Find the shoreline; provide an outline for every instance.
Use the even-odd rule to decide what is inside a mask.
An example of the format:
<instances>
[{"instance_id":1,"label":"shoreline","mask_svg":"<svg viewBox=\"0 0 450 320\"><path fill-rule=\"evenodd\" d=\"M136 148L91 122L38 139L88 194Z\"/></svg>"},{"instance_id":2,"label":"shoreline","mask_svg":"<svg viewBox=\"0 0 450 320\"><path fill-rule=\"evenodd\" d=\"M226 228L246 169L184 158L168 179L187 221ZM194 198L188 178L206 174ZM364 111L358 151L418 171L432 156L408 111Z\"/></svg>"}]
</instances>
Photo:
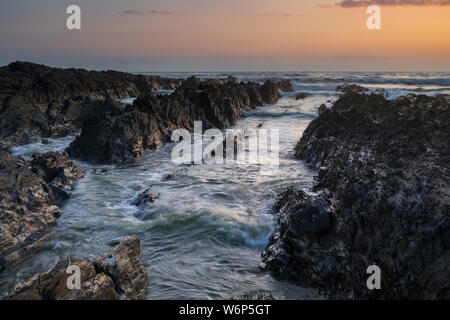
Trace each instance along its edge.
<instances>
[{"instance_id":1,"label":"shoreline","mask_svg":"<svg viewBox=\"0 0 450 320\"><path fill-rule=\"evenodd\" d=\"M298 195L293 196L289 194L288 199L290 199L293 197L298 197ZM321 112L320 110L321 114L325 114L329 111L323 110ZM155 100L151 100L154 98L150 98L150 99L146 101L151 101L150 103L154 103ZM148 107L144 105L141 105L140 108L144 109ZM325 174L321 171L319 171L319 178L320 180L321 174ZM118 113L119 117L121 116L121 112L124 112L122 111L121 111ZM141 104L143 103L138 101L139 102L135 105L139 106L140 102ZM128 143L129 142L124 142L124 146L126 146ZM159 99L163 99L165 98L161 98ZM313 202L316 200L312 200ZM217 88L213 89L216 90ZM117 115L116 113L115 118ZM197 84L196 84L194 85L199 85ZM352 93L351 93L349 94L354 94ZM346 97L342 98L345 99L345 98ZM145 149L146 148L142 149L145 150ZM320 114L319 117L320 119ZM183 97L182 99L184 99ZM148 102L144 102L146 103ZM384 101L383 103L385 103ZM189 87L189 84L188 85ZM219 86L220 88L220 85Z\"/></svg>"}]
</instances>

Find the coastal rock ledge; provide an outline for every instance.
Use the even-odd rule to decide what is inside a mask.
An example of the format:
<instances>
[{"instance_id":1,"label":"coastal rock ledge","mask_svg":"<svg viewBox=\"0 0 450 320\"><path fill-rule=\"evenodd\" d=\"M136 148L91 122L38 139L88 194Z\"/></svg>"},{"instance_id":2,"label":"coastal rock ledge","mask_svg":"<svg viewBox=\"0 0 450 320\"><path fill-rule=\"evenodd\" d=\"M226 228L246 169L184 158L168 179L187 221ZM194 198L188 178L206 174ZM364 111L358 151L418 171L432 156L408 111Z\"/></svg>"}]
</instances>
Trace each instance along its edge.
<instances>
[{"instance_id":1,"label":"coastal rock ledge","mask_svg":"<svg viewBox=\"0 0 450 320\"><path fill-rule=\"evenodd\" d=\"M59 262L55 267L44 273L34 276L31 280L26 283L17 285L13 290L6 298L6 300L119 300L135 300L143 298L149 281L149 276L146 270L142 265L140 260L141 252L139 239L135 236L131 236L126 238L108 254L99 258L92 262L88 259L77 259L67 258ZM70 265L79 267L81 272L81 289L69 289L67 285L67 281L71 274L66 272Z\"/></svg>"},{"instance_id":2,"label":"coastal rock ledge","mask_svg":"<svg viewBox=\"0 0 450 320\"><path fill-rule=\"evenodd\" d=\"M342 95L330 109L325 110L308 126L295 150L296 157L320 170L314 184L314 195L291 187L279 197L274 207L280 223L263 254L262 268L279 276L317 289L332 298L383 299L450 299L450 96L441 95L434 97L410 95L387 101L382 95L347 92ZM367 268L375 264L381 269L381 290L368 290L367 283L369 276Z\"/></svg>"},{"instance_id":3,"label":"coastal rock ledge","mask_svg":"<svg viewBox=\"0 0 450 320\"><path fill-rule=\"evenodd\" d=\"M15 62L0 68L0 147L3 145L7 147L26 144L32 142L35 138L62 137L75 134L80 130L92 102L109 98L114 99L134 97L160 89L173 89L180 85L182 80L131 74L114 71L89 71L81 69L67 69L53 68L28 62Z\"/></svg>"},{"instance_id":4,"label":"coastal rock ledge","mask_svg":"<svg viewBox=\"0 0 450 320\"><path fill-rule=\"evenodd\" d=\"M216 80L211 79L203 81L194 77L190 77L170 95L158 95L148 94L138 98L124 109L116 102L107 100L91 106L92 111L83 125L81 133L72 143L67 150L71 158L79 159L101 163L118 163L137 158L143 155L145 151L157 148L170 141L172 132L177 129L193 129L194 121L202 121L204 130L211 128L223 129L231 126L243 116L244 112L261 105L274 103L278 101L279 95L277 85L268 79L263 85L252 83L237 83L236 79Z\"/></svg>"},{"instance_id":5,"label":"coastal rock ledge","mask_svg":"<svg viewBox=\"0 0 450 320\"><path fill-rule=\"evenodd\" d=\"M25 260L32 254L47 240L53 235L52 228L63 212L57 205L57 201L61 201L67 197L75 181L83 176L84 172L80 169L78 165L69 159L67 154L54 152L33 155L32 160L28 162L19 157L13 157L8 151L0 151L0 272L16 263Z\"/></svg>"}]
</instances>

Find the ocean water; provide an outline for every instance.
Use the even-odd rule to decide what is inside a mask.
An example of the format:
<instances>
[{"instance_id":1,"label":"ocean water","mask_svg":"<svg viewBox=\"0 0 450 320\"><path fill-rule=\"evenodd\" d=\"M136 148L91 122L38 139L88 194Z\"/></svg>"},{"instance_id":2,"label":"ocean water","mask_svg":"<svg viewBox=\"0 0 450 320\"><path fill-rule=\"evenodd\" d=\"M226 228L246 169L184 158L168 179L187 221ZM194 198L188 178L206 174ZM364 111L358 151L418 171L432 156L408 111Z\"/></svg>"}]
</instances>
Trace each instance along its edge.
<instances>
[{"instance_id":1,"label":"ocean water","mask_svg":"<svg viewBox=\"0 0 450 320\"><path fill-rule=\"evenodd\" d=\"M236 124L237 129L253 129L262 123L264 129L278 129L280 133L280 169L271 175L261 175L261 165L191 165L177 166L171 160L170 156L173 145L169 144L158 150L149 152L133 164L113 166L79 162L87 175L78 182L72 196L63 204L64 215L58 220L53 238L32 258L0 274L0 294L4 295L15 283L26 280L35 274L49 269L65 256L94 258L107 252L125 236L136 235L141 239L142 260L151 277L146 299L227 299L235 295L258 289L270 291L277 299L313 299L321 297L313 290L291 283L279 281L259 269L260 256L276 224L271 208L277 194L290 185L309 190L316 172L293 157L293 148L307 126L317 115L318 107L324 103L329 106L337 97L335 89L338 84L358 83L374 90L385 89L390 99L410 93L434 95L450 93L450 73L328 73L324 72L310 73L266 72L212 73L157 73L157 75L173 77L187 77L193 75L203 78L220 78L232 75L243 81L257 81L291 79L295 92L283 93L278 103L253 110ZM74 137L68 137L61 139L50 139L47 145L39 142L11 149L14 155L28 155L34 152L63 151ZM137 194L150 186L160 197L146 209L131 205ZM310 92L311 96L302 100L294 100L297 92ZM168 174L174 175L174 179L166 180ZM131 97L123 103L133 102Z\"/></svg>"}]
</instances>

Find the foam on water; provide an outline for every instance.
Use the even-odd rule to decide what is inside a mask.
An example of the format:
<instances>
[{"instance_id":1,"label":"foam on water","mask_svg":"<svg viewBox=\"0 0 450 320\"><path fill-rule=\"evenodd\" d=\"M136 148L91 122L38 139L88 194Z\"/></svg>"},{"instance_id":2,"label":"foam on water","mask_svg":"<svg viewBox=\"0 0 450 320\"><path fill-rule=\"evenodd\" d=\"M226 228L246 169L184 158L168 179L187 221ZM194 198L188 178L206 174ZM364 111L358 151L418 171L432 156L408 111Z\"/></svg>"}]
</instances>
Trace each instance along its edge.
<instances>
[{"instance_id":1,"label":"foam on water","mask_svg":"<svg viewBox=\"0 0 450 320\"><path fill-rule=\"evenodd\" d=\"M15 156L30 155L35 153L58 152L63 152L70 144L75 138L75 136L68 136L61 138L52 138L40 139L37 141L26 145L14 147L10 149L11 154ZM45 143L42 142L45 141Z\"/></svg>"}]
</instances>

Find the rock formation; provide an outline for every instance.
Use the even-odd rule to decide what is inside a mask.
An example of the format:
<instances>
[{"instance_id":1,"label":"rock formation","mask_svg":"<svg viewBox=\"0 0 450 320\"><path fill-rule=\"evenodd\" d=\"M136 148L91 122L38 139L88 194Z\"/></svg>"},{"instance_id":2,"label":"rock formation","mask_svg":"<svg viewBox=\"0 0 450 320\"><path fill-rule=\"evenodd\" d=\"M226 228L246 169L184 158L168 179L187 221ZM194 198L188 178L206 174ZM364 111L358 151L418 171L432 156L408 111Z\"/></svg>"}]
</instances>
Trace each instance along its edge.
<instances>
[{"instance_id":1,"label":"rock formation","mask_svg":"<svg viewBox=\"0 0 450 320\"><path fill-rule=\"evenodd\" d=\"M189 130L193 129L194 121L201 120L203 124L203 129L214 128L222 129L233 125L243 114L247 110L260 104L277 102L278 98L278 90L275 84L269 80L265 85L238 83L232 79L227 81L219 80L210 80L202 81L196 78L188 78L172 95L146 95L135 100L132 106L127 106L125 110L121 110L119 105L113 101L109 100L98 102L87 117L80 134L67 150L71 157L103 163L118 163L141 156L146 150L158 148L167 142L171 141L171 135L174 130L183 128Z\"/></svg>"},{"instance_id":2,"label":"rock formation","mask_svg":"<svg viewBox=\"0 0 450 320\"><path fill-rule=\"evenodd\" d=\"M283 92L292 92L293 90L293 88L290 80L288 79L284 79L286 80L281 80L277 83L277 87Z\"/></svg>"},{"instance_id":3,"label":"rock formation","mask_svg":"<svg viewBox=\"0 0 450 320\"><path fill-rule=\"evenodd\" d=\"M65 195L73 182L82 176L83 172L76 164L69 160L67 154L51 153L34 155L31 164L20 158L16 158L6 151L0 151L0 271L11 265L27 258L52 235L52 228L62 211L56 206L55 195L61 200L61 195Z\"/></svg>"},{"instance_id":4,"label":"rock formation","mask_svg":"<svg viewBox=\"0 0 450 320\"><path fill-rule=\"evenodd\" d=\"M51 228L62 212L56 205L54 197L48 184L41 178L34 174L27 163L21 159L15 158L7 152L3 151L0 154L0 271L10 265L26 258L38 247L52 235Z\"/></svg>"},{"instance_id":5,"label":"rock formation","mask_svg":"<svg viewBox=\"0 0 450 320\"><path fill-rule=\"evenodd\" d=\"M110 71L97 72L80 69L58 69L26 62L14 62L7 66L0 68L0 132L1 144L10 146L28 143L32 137L58 137L76 133L80 129L83 122L85 113L89 107L89 102L108 98L124 98L147 94L156 89L173 89L181 83L181 79L168 79Z\"/></svg>"},{"instance_id":6,"label":"rock formation","mask_svg":"<svg viewBox=\"0 0 450 320\"><path fill-rule=\"evenodd\" d=\"M92 262L87 258L79 259L67 258L60 261L55 267L44 273L34 276L30 281L16 286L5 300L119 300L135 300L143 298L149 281L149 276L146 270L142 265L140 242L136 235L126 238L108 254ZM81 270L81 289L69 289L67 283L72 281L68 278L74 273L67 271L69 266L77 266Z\"/></svg>"},{"instance_id":7,"label":"rock formation","mask_svg":"<svg viewBox=\"0 0 450 320\"><path fill-rule=\"evenodd\" d=\"M45 154L35 154L32 156L31 167L33 172L47 182L52 190L56 201L68 199L70 191L72 191L74 182L84 176L84 173L76 163L70 160L68 155L66 152L62 153L54 152L49 152Z\"/></svg>"},{"instance_id":8,"label":"rock formation","mask_svg":"<svg viewBox=\"0 0 450 320\"><path fill-rule=\"evenodd\" d=\"M365 93L369 91L369 89L359 85L355 84L349 84L345 85L338 85L336 88L336 90L341 92L345 94L348 93Z\"/></svg>"},{"instance_id":9,"label":"rock formation","mask_svg":"<svg viewBox=\"0 0 450 320\"><path fill-rule=\"evenodd\" d=\"M307 98L307 97L311 96L311 94L306 92L300 92L302 93L298 93L296 96L296 100L299 100Z\"/></svg>"},{"instance_id":10,"label":"rock formation","mask_svg":"<svg viewBox=\"0 0 450 320\"><path fill-rule=\"evenodd\" d=\"M319 117L308 126L296 148L295 155L320 171L313 187L319 194L314 196L293 188L288 189L279 198L274 208L278 216L279 225L264 253L262 267L283 278L288 278L316 288L333 298L434 299L450 299L450 215L450 97L442 95L433 97L411 95L388 101L380 94L360 94L349 90L329 109L322 109ZM381 290L368 290L366 283L368 278L367 267L377 265L381 270Z\"/></svg>"},{"instance_id":11,"label":"rock formation","mask_svg":"<svg viewBox=\"0 0 450 320\"><path fill-rule=\"evenodd\" d=\"M159 196L158 194L153 192L151 188L149 188L144 191L140 193L139 194L137 198L132 202L132 204L137 206L140 207L150 203L153 203Z\"/></svg>"}]
</instances>

